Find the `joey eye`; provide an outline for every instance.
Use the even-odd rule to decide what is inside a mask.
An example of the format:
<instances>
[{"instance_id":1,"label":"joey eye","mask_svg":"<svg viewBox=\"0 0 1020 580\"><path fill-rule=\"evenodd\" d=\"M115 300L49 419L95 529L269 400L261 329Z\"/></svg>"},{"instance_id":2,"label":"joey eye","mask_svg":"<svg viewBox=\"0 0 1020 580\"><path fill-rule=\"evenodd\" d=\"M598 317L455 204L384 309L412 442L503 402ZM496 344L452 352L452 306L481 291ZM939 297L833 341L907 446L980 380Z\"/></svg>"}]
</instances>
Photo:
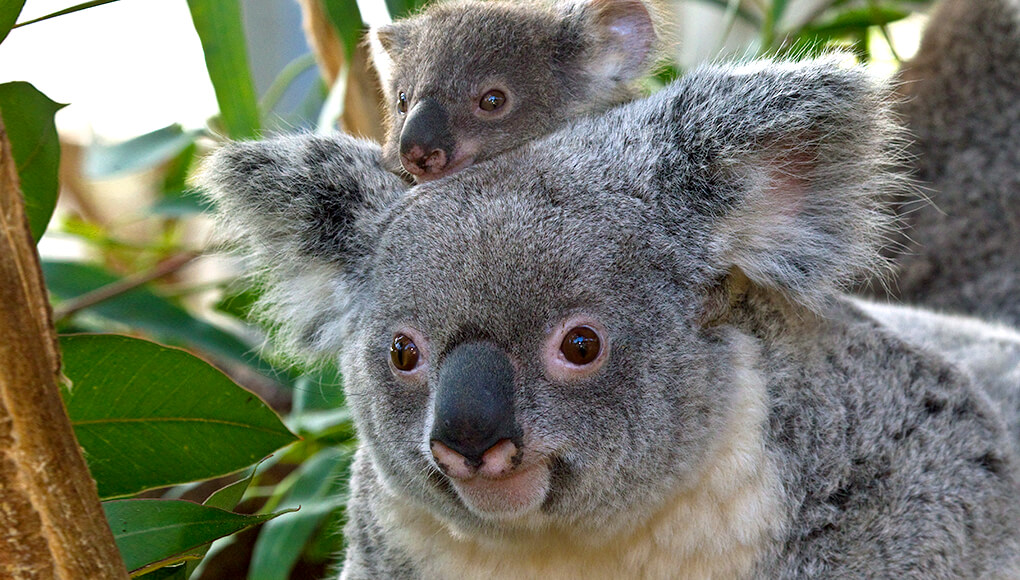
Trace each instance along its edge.
<instances>
[{"instance_id":1,"label":"joey eye","mask_svg":"<svg viewBox=\"0 0 1020 580\"><path fill-rule=\"evenodd\" d=\"M399 94L397 104L397 110L401 115L406 114L407 110L407 98L405 92L401 91Z\"/></svg>"},{"instance_id":2,"label":"joey eye","mask_svg":"<svg viewBox=\"0 0 1020 580\"><path fill-rule=\"evenodd\" d=\"M582 366L592 363L599 355L601 348L600 340L595 330L587 326L579 326L568 331L560 345L560 349L566 360L575 365Z\"/></svg>"},{"instance_id":3,"label":"joey eye","mask_svg":"<svg viewBox=\"0 0 1020 580\"><path fill-rule=\"evenodd\" d=\"M391 344L390 353L391 360L395 368L402 371L412 371L417 367L419 359L419 351L417 346L411 338L404 334L397 334L394 338Z\"/></svg>"},{"instance_id":4,"label":"joey eye","mask_svg":"<svg viewBox=\"0 0 1020 580\"><path fill-rule=\"evenodd\" d=\"M480 108L485 111L495 111L504 105L506 98L503 92L494 89L487 92L481 99L479 103Z\"/></svg>"}]
</instances>

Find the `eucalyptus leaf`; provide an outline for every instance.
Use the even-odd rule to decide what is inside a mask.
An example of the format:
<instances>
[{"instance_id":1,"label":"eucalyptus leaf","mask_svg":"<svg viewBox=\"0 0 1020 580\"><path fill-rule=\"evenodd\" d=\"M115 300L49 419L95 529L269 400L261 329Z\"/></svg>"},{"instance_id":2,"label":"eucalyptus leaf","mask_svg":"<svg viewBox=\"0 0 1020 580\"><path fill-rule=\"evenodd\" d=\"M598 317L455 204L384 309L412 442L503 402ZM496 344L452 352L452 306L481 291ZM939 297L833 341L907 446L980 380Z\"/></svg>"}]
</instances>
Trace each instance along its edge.
<instances>
[{"instance_id":1,"label":"eucalyptus leaf","mask_svg":"<svg viewBox=\"0 0 1020 580\"><path fill-rule=\"evenodd\" d=\"M240 479L216 491L207 498L203 505L232 511L241 500L254 477L257 466L252 466ZM197 558L189 561L185 564L185 578L190 577L198 565L200 561L209 551L211 544L200 547L191 553Z\"/></svg>"},{"instance_id":2,"label":"eucalyptus leaf","mask_svg":"<svg viewBox=\"0 0 1020 580\"><path fill-rule=\"evenodd\" d=\"M125 173L143 171L170 161L194 143L201 131L184 131L180 125L174 124L115 145L94 145L87 150L85 161L85 171L88 176L94 179L110 178Z\"/></svg>"},{"instance_id":3,"label":"eucalyptus leaf","mask_svg":"<svg viewBox=\"0 0 1020 580\"><path fill-rule=\"evenodd\" d=\"M272 374L272 368L253 352L252 347L230 334L206 322L199 320L182 308L142 286L89 307L86 312L96 315L112 324L142 330L162 342L193 347L207 352L252 366L264 374ZM122 279L97 266L74 262L56 261L43 261L42 266L49 290L54 297L62 301L80 296ZM107 330L102 327L93 330Z\"/></svg>"},{"instance_id":4,"label":"eucalyptus leaf","mask_svg":"<svg viewBox=\"0 0 1020 580\"><path fill-rule=\"evenodd\" d=\"M186 352L139 339L116 335L75 335L60 337L65 374L71 382L61 392L68 414L102 498L123 496L153 488L225 475L246 467L297 439L257 396L239 387L215 368Z\"/></svg>"},{"instance_id":5,"label":"eucalyptus leaf","mask_svg":"<svg viewBox=\"0 0 1020 580\"><path fill-rule=\"evenodd\" d=\"M289 492L278 507L301 507L299 511L291 512L263 526L256 541L248 577L262 580L287 580L304 547L331 513L344 507L346 503L345 491L352 454L335 448L326 448L306 461L292 476L293 482Z\"/></svg>"},{"instance_id":6,"label":"eucalyptus leaf","mask_svg":"<svg viewBox=\"0 0 1020 580\"><path fill-rule=\"evenodd\" d=\"M54 102L29 83L20 81L0 84L0 111L10 144L25 201L25 207L33 238L38 241L46 229L55 207L59 188L58 172L60 157L60 145L54 121L54 114L66 105Z\"/></svg>"},{"instance_id":7,"label":"eucalyptus leaf","mask_svg":"<svg viewBox=\"0 0 1020 580\"><path fill-rule=\"evenodd\" d=\"M130 499L103 502L103 509L127 568L130 572L135 573L155 567L162 563L172 563L189 558L185 556L194 549L218 539L272 519L286 512L258 515L243 515L216 508L180 500Z\"/></svg>"},{"instance_id":8,"label":"eucalyptus leaf","mask_svg":"<svg viewBox=\"0 0 1020 580\"><path fill-rule=\"evenodd\" d=\"M6 0L0 4L0 43L4 40L14 26L21 11L25 3L25 0Z\"/></svg>"},{"instance_id":9,"label":"eucalyptus leaf","mask_svg":"<svg viewBox=\"0 0 1020 580\"><path fill-rule=\"evenodd\" d=\"M357 45L361 40L362 33L364 26L361 15L356 2L351 0L322 0L327 15L337 32L344 50L345 55L348 61L352 60Z\"/></svg>"},{"instance_id":10,"label":"eucalyptus leaf","mask_svg":"<svg viewBox=\"0 0 1020 580\"><path fill-rule=\"evenodd\" d=\"M801 32L806 35L829 38L841 35L862 33L870 26L883 26L905 18L912 13L896 7L888 6L875 6L851 9L836 15L830 19L807 26Z\"/></svg>"},{"instance_id":11,"label":"eucalyptus leaf","mask_svg":"<svg viewBox=\"0 0 1020 580\"><path fill-rule=\"evenodd\" d=\"M385 0L389 13L394 21L395 20L405 17L421 8L428 0Z\"/></svg>"},{"instance_id":12,"label":"eucalyptus leaf","mask_svg":"<svg viewBox=\"0 0 1020 580\"><path fill-rule=\"evenodd\" d=\"M208 72L213 85L220 111L220 119L228 136L234 139L248 139L257 137L260 133L258 104L248 60L247 50L239 0L188 0L193 23L202 45Z\"/></svg>"}]
</instances>

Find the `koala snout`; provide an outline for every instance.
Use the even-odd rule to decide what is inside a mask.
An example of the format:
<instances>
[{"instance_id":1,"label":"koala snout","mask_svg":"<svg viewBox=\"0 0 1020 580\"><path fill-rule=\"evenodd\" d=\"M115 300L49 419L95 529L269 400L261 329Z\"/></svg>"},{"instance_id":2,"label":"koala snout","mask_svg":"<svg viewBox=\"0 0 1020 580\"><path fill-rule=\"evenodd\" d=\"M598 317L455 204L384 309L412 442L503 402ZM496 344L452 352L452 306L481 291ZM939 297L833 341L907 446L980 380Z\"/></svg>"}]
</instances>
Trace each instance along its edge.
<instances>
[{"instance_id":1,"label":"koala snout","mask_svg":"<svg viewBox=\"0 0 1020 580\"><path fill-rule=\"evenodd\" d=\"M446 356L439 371L434 408L434 422L430 437L430 445L434 459L452 477L469 477L480 469L486 475L495 476L512 468L517 459L522 432L515 419L513 404L514 384L514 370L509 358L501 349L486 343L467 343L456 347Z\"/></svg>"},{"instance_id":2,"label":"koala snout","mask_svg":"<svg viewBox=\"0 0 1020 580\"><path fill-rule=\"evenodd\" d=\"M456 142L451 132L449 115L446 109L438 102L430 98L426 98L417 103L408 114L399 138L399 148L401 164L408 172L417 177L442 173L453 157Z\"/></svg>"}]
</instances>

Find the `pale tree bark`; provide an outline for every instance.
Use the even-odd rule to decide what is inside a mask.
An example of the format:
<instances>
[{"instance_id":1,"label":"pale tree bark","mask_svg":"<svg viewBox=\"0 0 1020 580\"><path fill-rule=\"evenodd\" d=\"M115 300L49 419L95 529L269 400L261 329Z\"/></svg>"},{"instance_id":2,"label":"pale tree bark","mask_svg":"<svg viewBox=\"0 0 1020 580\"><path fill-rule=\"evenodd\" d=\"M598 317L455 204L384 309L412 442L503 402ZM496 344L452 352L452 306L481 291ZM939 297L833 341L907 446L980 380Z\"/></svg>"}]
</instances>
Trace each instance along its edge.
<instances>
[{"instance_id":1,"label":"pale tree bark","mask_svg":"<svg viewBox=\"0 0 1020 580\"><path fill-rule=\"evenodd\" d=\"M383 117L381 111L381 91L375 69L369 65L367 50L363 42L358 44L350 64L351 71L348 77L344 109L340 123L342 129L352 134L381 141L383 137ZM322 77L330 87L334 84L346 60L343 48L334 28L325 12L320 0L298 0L302 11L305 36L315 56Z\"/></svg>"},{"instance_id":2,"label":"pale tree bark","mask_svg":"<svg viewBox=\"0 0 1020 580\"><path fill-rule=\"evenodd\" d=\"M30 233L6 131L0 121L0 524L0 578L88 580L124 579L128 577L100 505L95 484L89 474L59 394L60 362L52 316L34 243Z\"/></svg>"}]
</instances>

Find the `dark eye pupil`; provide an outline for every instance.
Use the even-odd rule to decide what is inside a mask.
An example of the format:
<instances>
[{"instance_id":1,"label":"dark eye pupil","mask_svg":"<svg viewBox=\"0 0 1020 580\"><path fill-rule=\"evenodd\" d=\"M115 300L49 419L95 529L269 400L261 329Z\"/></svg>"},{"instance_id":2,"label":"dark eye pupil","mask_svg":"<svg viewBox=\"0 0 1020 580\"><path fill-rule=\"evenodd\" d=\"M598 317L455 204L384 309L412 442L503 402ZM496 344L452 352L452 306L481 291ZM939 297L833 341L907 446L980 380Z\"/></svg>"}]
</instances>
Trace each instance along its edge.
<instances>
[{"instance_id":1,"label":"dark eye pupil","mask_svg":"<svg viewBox=\"0 0 1020 580\"><path fill-rule=\"evenodd\" d=\"M391 360L394 366L398 369L404 371L409 371L414 369L417 365L419 356L418 349L414 342L408 336L400 334L394 337L390 350Z\"/></svg>"},{"instance_id":2,"label":"dark eye pupil","mask_svg":"<svg viewBox=\"0 0 1020 580\"><path fill-rule=\"evenodd\" d=\"M498 109L505 103L505 96L501 91L493 90L485 94L479 104L480 108L487 111L492 111Z\"/></svg>"},{"instance_id":3,"label":"dark eye pupil","mask_svg":"<svg viewBox=\"0 0 1020 580\"><path fill-rule=\"evenodd\" d=\"M561 345L561 351L566 359L570 362L577 365L585 365L591 363L598 355L600 351L600 342L598 336L592 328L585 326L572 329L565 337Z\"/></svg>"},{"instance_id":4,"label":"dark eye pupil","mask_svg":"<svg viewBox=\"0 0 1020 580\"><path fill-rule=\"evenodd\" d=\"M407 101L405 92L400 92L398 98L397 108L398 112L402 114L406 113L407 109Z\"/></svg>"}]
</instances>

